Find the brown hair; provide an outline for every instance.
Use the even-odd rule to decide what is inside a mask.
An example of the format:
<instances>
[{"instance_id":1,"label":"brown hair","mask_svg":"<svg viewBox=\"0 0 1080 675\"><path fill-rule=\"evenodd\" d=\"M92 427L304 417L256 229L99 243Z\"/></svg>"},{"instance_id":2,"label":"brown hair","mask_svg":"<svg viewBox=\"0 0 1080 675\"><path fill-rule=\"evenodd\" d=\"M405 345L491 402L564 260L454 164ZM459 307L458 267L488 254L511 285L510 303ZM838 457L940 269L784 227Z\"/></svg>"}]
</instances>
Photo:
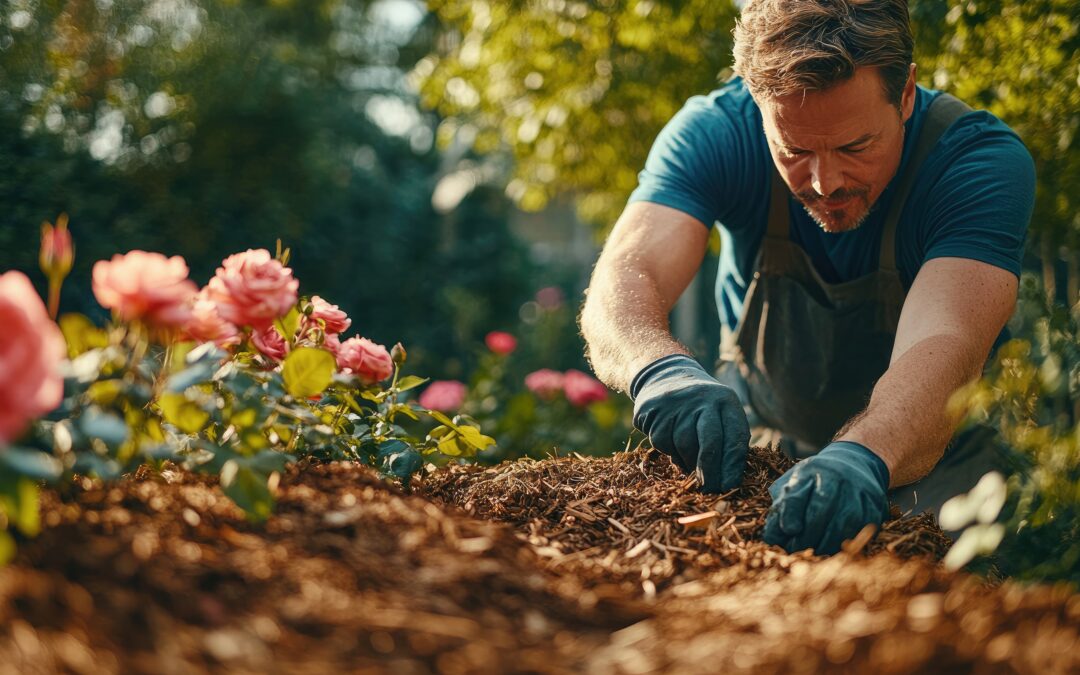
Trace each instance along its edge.
<instances>
[{"instance_id":1,"label":"brown hair","mask_svg":"<svg viewBox=\"0 0 1080 675\"><path fill-rule=\"evenodd\" d=\"M789 94L824 90L853 76L856 68L862 66L878 66L887 99L899 108L912 60L913 42L906 0L748 0L734 31L734 72L742 77L754 98L758 100L781 97Z\"/></svg>"}]
</instances>

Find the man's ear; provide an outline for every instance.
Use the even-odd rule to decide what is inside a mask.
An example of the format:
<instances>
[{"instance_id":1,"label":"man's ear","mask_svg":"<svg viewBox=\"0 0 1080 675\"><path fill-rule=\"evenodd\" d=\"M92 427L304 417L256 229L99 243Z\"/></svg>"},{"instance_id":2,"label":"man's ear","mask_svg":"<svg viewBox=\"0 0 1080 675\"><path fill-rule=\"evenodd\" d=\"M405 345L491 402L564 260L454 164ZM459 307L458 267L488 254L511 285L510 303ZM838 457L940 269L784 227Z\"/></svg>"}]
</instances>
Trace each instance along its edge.
<instances>
[{"instance_id":1,"label":"man's ear","mask_svg":"<svg viewBox=\"0 0 1080 675\"><path fill-rule=\"evenodd\" d=\"M902 122L906 123L913 113L916 95L916 64L912 63L909 68L909 75L902 94L901 105Z\"/></svg>"}]
</instances>

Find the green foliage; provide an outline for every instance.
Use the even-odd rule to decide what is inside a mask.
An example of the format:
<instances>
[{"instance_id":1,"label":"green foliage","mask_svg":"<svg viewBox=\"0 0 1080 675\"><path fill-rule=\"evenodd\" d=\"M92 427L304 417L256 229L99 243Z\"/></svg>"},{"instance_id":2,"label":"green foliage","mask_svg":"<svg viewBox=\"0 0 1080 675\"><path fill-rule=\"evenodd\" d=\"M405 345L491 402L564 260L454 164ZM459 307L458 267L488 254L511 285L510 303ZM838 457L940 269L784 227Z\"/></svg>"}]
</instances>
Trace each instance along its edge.
<instances>
[{"instance_id":1,"label":"green foliage","mask_svg":"<svg viewBox=\"0 0 1080 675\"><path fill-rule=\"evenodd\" d=\"M1035 239L1055 248L1063 244L1075 250L1080 244L1080 194L1075 187L1080 183L1080 97L1080 4L1066 0L1040 0L1024 2L993 0L978 3L956 0L945 3L922 0L912 3L912 15L919 28L918 62L924 82L953 93L976 107L987 109L1008 123L1019 134L1033 155L1038 180L1036 210L1030 227Z\"/></svg>"},{"instance_id":2,"label":"green foliage","mask_svg":"<svg viewBox=\"0 0 1080 675\"><path fill-rule=\"evenodd\" d=\"M436 51L419 62L412 73L421 84L422 102L447 118L438 129L440 144L468 138L480 154L507 147L515 155L514 175L507 192L526 210L540 210L552 197L572 189L581 196L580 209L585 219L611 223L623 206L656 134L690 95L711 90L731 58L731 31L736 11L731 2L702 0L593 0L580 2L433 0L428 5L443 24Z\"/></svg>"},{"instance_id":3,"label":"green foliage","mask_svg":"<svg viewBox=\"0 0 1080 675\"><path fill-rule=\"evenodd\" d=\"M1009 501L999 521L1005 526L997 550L1003 570L1020 578L1038 580L1064 579L1080 585L1080 304L1070 309L1060 305L1047 305L1043 291L1034 275L1025 274L1021 286L1021 300L1012 329L1033 339L1016 339L1002 346L983 379L957 396L971 406L969 418L997 426L1005 442L1018 453L1022 468L1007 480Z\"/></svg>"},{"instance_id":4,"label":"green foliage","mask_svg":"<svg viewBox=\"0 0 1080 675\"><path fill-rule=\"evenodd\" d=\"M363 316L365 334L378 341L405 340L414 351L412 362L427 368L451 357L459 344L429 326L453 326L456 318L444 295L455 288L486 300L477 306L479 322L494 323L510 317L527 289L532 267L506 227L510 202L494 190L474 190L452 214L438 214L431 205L433 189L450 161L433 149L435 116L419 112L403 73L427 50L432 34L426 26L405 34L380 19L382 2L363 0L321 0L317 3L198 0L178 0L165 11L157 0L116 0L106 3L19 2L13 7L30 12L29 24L10 22L7 8L0 15L0 223L0 269L21 269L35 278L36 253L24 244L37 238L39 223L68 212L80 255L62 304L101 323L105 317L93 301L87 281L92 262L135 247L184 255L195 276L206 278L220 262L220 252L272 246L279 235L295 249L295 271L315 294L331 297L352 316ZM357 276L356 270L387 267L394 260L395 273Z\"/></svg>"}]
</instances>

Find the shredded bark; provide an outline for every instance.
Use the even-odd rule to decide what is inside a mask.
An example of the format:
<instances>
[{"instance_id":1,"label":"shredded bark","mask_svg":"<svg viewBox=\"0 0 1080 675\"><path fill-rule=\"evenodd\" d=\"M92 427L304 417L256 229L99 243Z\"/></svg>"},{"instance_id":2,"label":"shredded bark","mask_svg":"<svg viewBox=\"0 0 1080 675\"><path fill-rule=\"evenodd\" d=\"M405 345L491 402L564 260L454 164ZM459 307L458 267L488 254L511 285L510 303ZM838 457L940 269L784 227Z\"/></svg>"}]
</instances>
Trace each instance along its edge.
<instances>
[{"instance_id":1,"label":"shredded bark","mask_svg":"<svg viewBox=\"0 0 1080 675\"><path fill-rule=\"evenodd\" d=\"M727 495L704 495L663 456L643 449L602 459L576 456L483 468L454 466L428 472L410 494L376 477L369 466L303 463L287 471L276 488L278 508L266 524L250 524L211 479L179 471L141 472L109 487L87 479L42 496L43 533L21 544L15 562L0 570L0 673L186 673L465 672L594 673L981 672L1067 673L1080 671L1080 595L1069 587L993 585L967 574L945 572L938 562L948 543L929 517L894 518L875 536L869 528L831 559L787 552L759 541L772 481L791 465L780 454L754 448L743 486Z\"/></svg>"}]
</instances>

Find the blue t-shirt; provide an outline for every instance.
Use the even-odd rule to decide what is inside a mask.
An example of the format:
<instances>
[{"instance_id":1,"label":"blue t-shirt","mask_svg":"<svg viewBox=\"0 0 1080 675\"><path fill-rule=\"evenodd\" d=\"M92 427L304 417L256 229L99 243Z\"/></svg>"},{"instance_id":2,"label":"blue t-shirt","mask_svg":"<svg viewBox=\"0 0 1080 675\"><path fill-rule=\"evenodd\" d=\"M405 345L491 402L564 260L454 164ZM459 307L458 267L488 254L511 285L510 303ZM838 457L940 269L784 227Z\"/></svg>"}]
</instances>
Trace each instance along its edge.
<instances>
[{"instance_id":1,"label":"blue t-shirt","mask_svg":"<svg viewBox=\"0 0 1080 675\"><path fill-rule=\"evenodd\" d=\"M709 95L692 97L665 127L655 141L630 202L647 201L678 209L710 227L719 222L722 245L715 293L722 324L735 329L766 228L773 163L767 145L760 112L739 77ZM1034 202L1035 174L1031 156L1017 135L998 119L986 111L974 111L961 117L946 131L926 159L908 197L897 228L896 261L905 290L909 289L921 265L940 256L969 258L995 265L1019 276L1025 237ZM860 227L843 233L827 233L819 227L793 197L788 198L792 239L807 252L820 276L828 283L846 282L877 270L882 232L896 182L895 176ZM913 115L907 123L899 176L913 150L929 105L940 92L918 87Z\"/></svg>"}]
</instances>

